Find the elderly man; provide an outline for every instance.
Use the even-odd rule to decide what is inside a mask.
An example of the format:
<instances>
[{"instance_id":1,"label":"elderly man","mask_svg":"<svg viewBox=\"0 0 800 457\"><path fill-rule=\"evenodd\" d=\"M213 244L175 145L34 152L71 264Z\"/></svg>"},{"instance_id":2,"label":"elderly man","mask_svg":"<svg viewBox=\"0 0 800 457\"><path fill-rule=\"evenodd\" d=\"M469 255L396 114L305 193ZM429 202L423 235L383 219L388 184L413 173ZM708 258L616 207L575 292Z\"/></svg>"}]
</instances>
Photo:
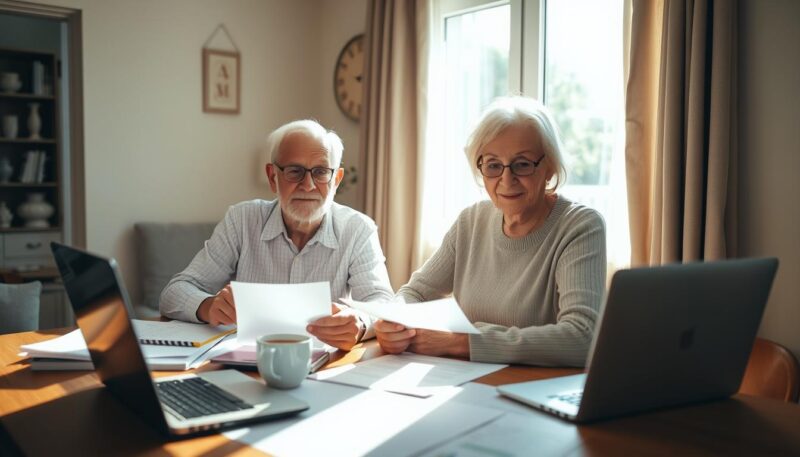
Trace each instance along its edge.
<instances>
[{"instance_id":1,"label":"elderly man","mask_svg":"<svg viewBox=\"0 0 800 457\"><path fill-rule=\"evenodd\" d=\"M267 140L271 161L265 166L269 184L278 199L267 201L258 199L239 203L231 207L210 238L184 271L174 276L160 295L160 309L163 316L194 322L207 322L213 325L236 323L236 308L229 281L272 283L299 283L329 281L333 298L345 297L349 294L358 301L390 299L393 295L374 222L363 214L332 201L345 172L340 166L343 148L340 138L314 121L302 120L289 123L272 132ZM372 336L370 319L351 310L333 303L333 315L310 323L308 331L324 342L338 348L348 350L360 340Z\"/></svg>"}]
</instances>

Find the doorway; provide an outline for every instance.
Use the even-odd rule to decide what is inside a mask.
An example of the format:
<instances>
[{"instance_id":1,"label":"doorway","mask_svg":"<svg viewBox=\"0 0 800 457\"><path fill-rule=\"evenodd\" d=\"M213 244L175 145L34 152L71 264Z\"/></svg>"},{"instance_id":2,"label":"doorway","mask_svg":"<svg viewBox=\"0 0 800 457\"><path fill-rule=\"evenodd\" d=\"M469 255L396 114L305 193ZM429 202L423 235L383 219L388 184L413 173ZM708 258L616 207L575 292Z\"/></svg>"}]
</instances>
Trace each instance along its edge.
<instances>
[{"instance_id":1,"label":"doorway","mask_svg":"<svg viewBox=\"0 0 800 457\"><path fill-rule=\"evenodd\" d=\"M49 243L53 240L84 248L86 243L81 36L81 14L79 10L13 1L0 1L0 158L0 272L5 282L42 281L39 317L39 329L73 325L74 321L50 253Z\"/></svg>"}]
</instances>

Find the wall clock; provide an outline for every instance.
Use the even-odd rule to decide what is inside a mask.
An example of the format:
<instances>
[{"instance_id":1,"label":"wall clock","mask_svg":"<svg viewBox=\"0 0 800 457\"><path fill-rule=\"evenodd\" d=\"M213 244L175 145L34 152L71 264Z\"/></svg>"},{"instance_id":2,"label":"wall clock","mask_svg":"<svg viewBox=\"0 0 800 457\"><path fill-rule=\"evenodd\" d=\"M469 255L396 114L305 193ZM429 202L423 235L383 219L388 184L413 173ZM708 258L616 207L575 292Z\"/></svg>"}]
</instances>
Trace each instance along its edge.
<instances>
[{"instance_id":1,"label":"wall clock","mask_svg":"<svg viewBox=\"0 0 800 457\"><path fill-rule=\"evenodd\" d=\"M364 61L364 48L363 41L364 35L360 34L349 40L340 53L337 59L334 71L334 95L338 106L346 116L358 122L361 114Z\"/></svg>"}]
</instances>

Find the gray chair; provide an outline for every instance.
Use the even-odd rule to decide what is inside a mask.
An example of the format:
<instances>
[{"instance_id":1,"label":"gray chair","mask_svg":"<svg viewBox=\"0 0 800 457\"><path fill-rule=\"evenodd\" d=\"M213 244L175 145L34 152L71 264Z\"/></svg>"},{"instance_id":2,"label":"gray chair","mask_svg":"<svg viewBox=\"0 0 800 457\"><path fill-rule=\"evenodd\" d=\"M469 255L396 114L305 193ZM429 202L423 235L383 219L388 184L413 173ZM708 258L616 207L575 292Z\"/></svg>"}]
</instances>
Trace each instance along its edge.
<instances>
[{"instance_id":1,"label":"gray chair","mask_svg":"<svg viewBox=\"0 0 800 457\"><path fill-rule=\"evenodd\" d=\"M138 255L140 284L143 298L141 305L136 306L135 312L139 318L150 318L159 316L158 305L161 292L172 277L186 267L210 237L217 223L138 223L134 225Z\"/></svg>"},{"instance_id":2,"label":"gray chair","mask_svg":"<svg viewBox=\"0 0 800 457\"><path fill-rule=\"evenodd\" d=\"M12 284L0 283L0 334L21 332L35 330L39 328L39 318L40 298L42 287L41 281L19 284Z\"/></svg>"}]
</instances>

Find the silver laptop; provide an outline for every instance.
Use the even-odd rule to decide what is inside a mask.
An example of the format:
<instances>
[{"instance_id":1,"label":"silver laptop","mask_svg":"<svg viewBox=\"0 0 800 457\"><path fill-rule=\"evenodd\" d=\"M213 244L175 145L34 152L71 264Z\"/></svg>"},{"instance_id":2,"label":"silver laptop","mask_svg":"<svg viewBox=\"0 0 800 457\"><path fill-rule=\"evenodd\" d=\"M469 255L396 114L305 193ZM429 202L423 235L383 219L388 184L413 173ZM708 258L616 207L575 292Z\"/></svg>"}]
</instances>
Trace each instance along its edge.
<instances>
[{"instance_id":1,"label":"silver laptop","mask_svg":"<svg viewBox=\"0 0 800 457\"><path fill-rule=\"evenodd\" d=\"M78 324L87 343L93 363L99 377L113 396L165 435L185 435L203 433L253 422L288 416L308 409L308 404L286 393L268 388L262 383L235 370L222 370L152 379L146 365L130 320L132 313L128 296L115 261L98 256L57 243L51 243L51 248L75 313Z\"/></svg>"},{"instance_id":2,"label":"silver laptop","mask_svg":"<svg viewBox=\"0 0 800 457\"><path fill-rule=\"evenodd\" d=\"M593 342L585 374L498 386L498 391L503 395L574 422L587 422L672 406L724 398L738 392L778 264L777 258L734 260L620 270L614 276Z\"/></svg>"}]
</instances>

